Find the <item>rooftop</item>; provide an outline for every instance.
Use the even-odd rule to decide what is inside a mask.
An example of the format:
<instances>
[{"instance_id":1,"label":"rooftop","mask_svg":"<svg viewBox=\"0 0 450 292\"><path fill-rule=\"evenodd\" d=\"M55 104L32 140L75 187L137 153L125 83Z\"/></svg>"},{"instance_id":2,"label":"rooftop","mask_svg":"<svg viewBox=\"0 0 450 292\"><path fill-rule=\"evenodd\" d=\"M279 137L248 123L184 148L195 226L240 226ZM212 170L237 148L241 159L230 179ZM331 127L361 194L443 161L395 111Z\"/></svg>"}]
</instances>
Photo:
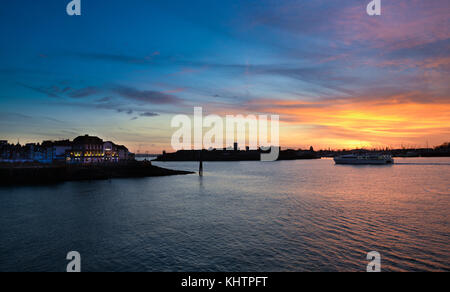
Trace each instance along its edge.
<instances>
[{"instance_id":1,"label":"rooftop","mask_svg":"<svg viewBox=\"0 0 450 292\"><path fill-rule=\"evenodd\" d=\"M76 144L103 144L103 140L97 137L93 136L86 135L84 136L80 136L74 139L73 143Z\"/></svg>"}]
</instances>

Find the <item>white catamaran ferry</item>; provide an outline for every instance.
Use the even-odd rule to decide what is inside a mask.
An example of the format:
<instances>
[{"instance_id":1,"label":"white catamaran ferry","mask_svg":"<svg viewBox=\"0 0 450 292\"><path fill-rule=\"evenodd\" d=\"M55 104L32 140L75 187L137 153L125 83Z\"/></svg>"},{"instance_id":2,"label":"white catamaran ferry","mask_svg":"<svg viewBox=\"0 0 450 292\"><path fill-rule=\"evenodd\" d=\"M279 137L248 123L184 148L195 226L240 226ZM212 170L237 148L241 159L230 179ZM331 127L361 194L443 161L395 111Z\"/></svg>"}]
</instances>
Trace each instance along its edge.
<instances>
[{"instance_id":1,"label":"white catamaran ferry","mask_svg":"<svg viewBox=\"0 0 450 292\"><path fill-rule=\"evenodd\" d=\"M336 164L342 164L363 165L378 165L393 164L394 160L391 155L366 154L359 155L355 154L350 154L352 155L344 155L335 157L334 160Z\"/></svg>"}]
</instances>

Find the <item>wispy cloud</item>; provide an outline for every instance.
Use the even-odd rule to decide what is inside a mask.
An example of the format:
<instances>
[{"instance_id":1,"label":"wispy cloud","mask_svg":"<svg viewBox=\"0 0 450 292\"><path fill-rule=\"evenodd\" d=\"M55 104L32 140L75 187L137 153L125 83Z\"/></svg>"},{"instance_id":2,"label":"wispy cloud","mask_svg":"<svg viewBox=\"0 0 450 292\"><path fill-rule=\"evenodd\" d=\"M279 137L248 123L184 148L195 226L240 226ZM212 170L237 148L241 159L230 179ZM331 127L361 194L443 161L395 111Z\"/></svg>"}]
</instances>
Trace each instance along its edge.
<instances>
[{"instance_id":1,"label":"wispy cloud","mask_svg":"<svg viewBox=\"0 0 450 292\"><path fill-rule=\"evenodd\" d=\"M71 98L83 98L95 95L101 92L101 89L97 88L98 87L90 86L92 87L87 87L79 89L74 89L67 92L67 96Z\"/></svg>"},{"instance_id":2,"label":"wispy cloud","mask_svg":"<svg viewBox=\"0 0 450 292\"><path fill-rule=\"evenodd\" d=\"M164 93L158 91L150 90L140 90L135 88L120 86L113 89L113 92L127 99L145 103L164 105L165 104L178 104L182 101L177 97L173 95Z\"/></svg>"},{"instance_id":3,"label":"wispy cloud","mask_svg":"<svg viewBox=\"0 0 450 292\"><path fill-rule=\"evenodd\" d=\"M49 97L56 98L60 98L66 92L66 88L61 88L57 86L47 86L49 87L43 86L35 86L19 83L19 85L23 87L31 90Z\"/></svg>"},{"instance_id":4,"label":"wispy cloud","mask_svg":"<svg viewBox=\"0 0 450 292\"><path fill-rule=\"evenodd\" d=\"M140 116L143 117L154 117L159 116L159 114L151 112L143 112L145 113L141 113Z\"/></svg>"},{"instance_id":5,"label":"wispy cloud","mask_svg":"<svg viewBox=\"0 0 450 292\"><path fill-rule=\"evenodd\" d=\"M139 65L143 65L148 64L156 57L161 54L158 52L152 52L148 56L142 57L120 54L102 53L71 53L67 55L77 58L89 61L114 62L128 64Z\"/></svg>"}]
</instances>

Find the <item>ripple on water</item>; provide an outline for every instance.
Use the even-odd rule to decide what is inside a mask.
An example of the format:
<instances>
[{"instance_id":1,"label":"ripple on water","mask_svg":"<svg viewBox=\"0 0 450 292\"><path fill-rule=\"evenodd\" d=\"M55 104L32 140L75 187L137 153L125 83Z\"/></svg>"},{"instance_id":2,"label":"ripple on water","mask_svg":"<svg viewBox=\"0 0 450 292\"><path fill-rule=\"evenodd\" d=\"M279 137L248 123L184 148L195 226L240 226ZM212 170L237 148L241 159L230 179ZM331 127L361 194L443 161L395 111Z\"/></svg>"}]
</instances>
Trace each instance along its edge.
<instances>
[{"instance_id":1,"label":"ripple on water","mask_svg":"<svg viewBox=\"0 0 450 292\"><path fill-rule=\"evenodd\" d=\"M205 163L205 176L200 179L195 175L156 178L67 183L56 186L0 188L0 271L64 271L67 251L76 250L82 254L84 271L349 271L365 271L367 263L366 254L374 249L382 254L383 269L387 271L450 271L450 222L448 214L450 207L450 159L401 159L399 164L388 167L336 167L331 160L299 161L287 161L264 164L256 162L226 163ZM196 170L197 163L161 163L166 167L177 169Z\"/></svg>"}]
</instances>

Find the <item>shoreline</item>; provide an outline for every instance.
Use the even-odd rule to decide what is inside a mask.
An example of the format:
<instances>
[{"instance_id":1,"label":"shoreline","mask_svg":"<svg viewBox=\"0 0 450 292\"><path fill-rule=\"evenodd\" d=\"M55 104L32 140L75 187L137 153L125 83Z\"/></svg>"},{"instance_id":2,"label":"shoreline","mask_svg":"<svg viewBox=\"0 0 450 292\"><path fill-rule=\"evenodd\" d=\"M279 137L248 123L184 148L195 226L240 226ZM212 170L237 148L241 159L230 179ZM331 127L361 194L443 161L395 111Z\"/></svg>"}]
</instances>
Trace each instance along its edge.
<instances>
[{"instance_id":1,"label":"shoreline","mask_svg":"<svg viewBox=\"0 0 450 292\"><path fill-rule=\"evenodd\" d=\"M158 162L199 162L198 158L156 158L151 161ZM209 159L207 158L202 160L205 162L260 162L262 161L259 159ZM329 159L333 159L335 156L316 156L318 157L296 158L286 158L275 160L278 161L283 161L304 160L314 160ZM450 158L450 155L425 156L409 156L393 155L392 158Z\"/></svg>"},{"instance_id":2,"label":"shoreline","mask_svg":"<svg viewBox=\"0 0 450 292\"><path fill-rule=\"evenodd\" d=\"M155 166L148 162L142 162L135 161L126 163L114 164L77 165L50 165L28 164L0 164L0 186L43 185L74 181L104 180L118 178L133 178L156 177L194 174L194 172L186 171L173 170Z\"/></svg>"}]
</instances>

